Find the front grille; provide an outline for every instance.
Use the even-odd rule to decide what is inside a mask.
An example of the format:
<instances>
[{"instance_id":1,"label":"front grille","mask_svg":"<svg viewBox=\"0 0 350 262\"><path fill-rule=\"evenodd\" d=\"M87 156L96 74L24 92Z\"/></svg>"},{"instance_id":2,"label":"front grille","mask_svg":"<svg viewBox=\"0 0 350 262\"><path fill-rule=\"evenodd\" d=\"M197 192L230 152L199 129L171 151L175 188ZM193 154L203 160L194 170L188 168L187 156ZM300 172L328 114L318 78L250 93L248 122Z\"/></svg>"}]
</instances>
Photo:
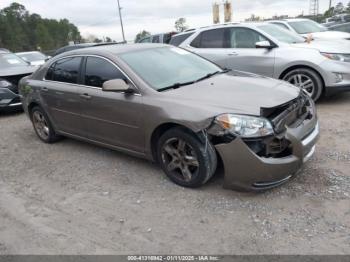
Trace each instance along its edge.
<instances>
[{"instance_id":1,"label":"front grille","mask_svg":"<svg viewBox=\"0 0 350 262\"><path fill-rule=\"evenodd\" d=\"M1 78L6 80L12 84L13 85L7 88L16 94L18 94L18 84L21 79L26 76L31 75L29 74L20 74L22 75L9 76L1 77Z\"/></svg>"},{"instance_id":2,"label":"front grille","mask_svg":"<svg viewBox=\"0 0 350 262\"><path fill-rule=\"evenodd\" d=\"M301 93L297 98L287 103L277 107L271 108L261 108L261 115L269 119L273 125L274 129L277 134L284 132L286 130L286 126L290 127L294 127L298 126L306 119L310 119L312 116L311 106L312 102L310 97L303 93Z\"/></svg>"}]
</instances>

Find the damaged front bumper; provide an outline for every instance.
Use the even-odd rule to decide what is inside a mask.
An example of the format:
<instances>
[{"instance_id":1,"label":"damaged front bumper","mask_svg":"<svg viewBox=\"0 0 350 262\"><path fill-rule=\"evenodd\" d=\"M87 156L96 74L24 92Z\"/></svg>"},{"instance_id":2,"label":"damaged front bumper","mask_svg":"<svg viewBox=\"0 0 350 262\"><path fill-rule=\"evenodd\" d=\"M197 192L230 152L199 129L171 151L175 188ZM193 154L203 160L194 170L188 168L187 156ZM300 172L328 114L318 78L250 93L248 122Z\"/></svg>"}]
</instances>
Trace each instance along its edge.
<instances>
[{"instance_id":1,"label":"damaged front bumper","mask_svg":"<svg viewBox=\"0 0 350 262\"><path fill-rule=\"evenodd\" d=\"M280 158L258 156L239 136L229 143L225 144L218 144L215 146L223 162L225 173L224 188L229 189L257 191L269 189L280 185L288 181L302 166L313 154L315 150L315 145L319 137L319 126L316 116L311 119L304 121L301 125L295 128L286 128L285 138L290 142L291 154Z\"/></svg>"}]
</instances>

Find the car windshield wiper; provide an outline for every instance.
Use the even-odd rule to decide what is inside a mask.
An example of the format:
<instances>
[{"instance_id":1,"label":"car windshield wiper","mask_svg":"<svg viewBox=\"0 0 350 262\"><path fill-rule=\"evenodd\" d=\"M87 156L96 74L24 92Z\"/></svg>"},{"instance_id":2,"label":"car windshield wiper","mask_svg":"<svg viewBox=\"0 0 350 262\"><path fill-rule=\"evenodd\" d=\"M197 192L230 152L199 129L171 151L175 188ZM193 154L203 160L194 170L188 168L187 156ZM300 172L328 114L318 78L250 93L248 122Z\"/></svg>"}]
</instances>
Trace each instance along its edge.
<instances>
[{"instance_id":1,"label":"car windshield wiper","mask_svg":"<svg viewBox=\"0 0 350 262\"><path fill-rule=\"evenodd\" d=\"M179 88L183 86L189 85L194 83L196 81L191 81L189 82L179 83L175 83L169 86L158 89L157 91L161 92L164 91L171 89L175 89Z\"/></svg>"},{"instance_id":2,"label":"car windshield wiper","mask_svg":"<svg viewBox=\"0 0 350 262\"><path fill-rule=\"evenodd\" d=\"M225 69L221 71L215 71L217 72L210 73L194 81L192 81L181 83L175 83L169 86L161 88L156 91L160 92L165 91L171 89L176 89L181 87L184 86L196 83L203 80L211 77L217 74L227 73L228 72L232 70L230 69Z\"/></svg>"},{"instance_id":3,"label":"car windshield wiper","mask_svg":"<svg viewBox=\"0 0 350 262\"><path fill-rule=\"evenodd\" d=\"M196 82L202 81L202 80L210 78L215 75L220 74L226 73L232 70L230 69L223 69L225 70L218 71L211 73L208 74L203 77L200 78L195 81Z\"/></svg>"}]
</instances>

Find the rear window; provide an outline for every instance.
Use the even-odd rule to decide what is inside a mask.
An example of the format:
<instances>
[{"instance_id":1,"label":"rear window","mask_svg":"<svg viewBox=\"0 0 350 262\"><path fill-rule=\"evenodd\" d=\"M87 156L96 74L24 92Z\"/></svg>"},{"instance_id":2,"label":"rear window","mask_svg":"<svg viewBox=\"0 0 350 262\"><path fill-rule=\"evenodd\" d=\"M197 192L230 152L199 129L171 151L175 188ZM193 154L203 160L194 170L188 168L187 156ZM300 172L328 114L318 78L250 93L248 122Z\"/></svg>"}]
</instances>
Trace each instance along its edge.
<instances>
[{"instance_id":1,"label":"rear window","mask_svg":"<svg viewBox=\"0 0 350 262\"><path fill-rule=\"evenodd\" d=\"M221 29L216 29L205 31L201 33L195 38L191 44L191 46L199 48L224 48L225 40L225 29L223 28L219 28Z\"/></svg>"},{"instance_id":2,"label":"rear window","mask_svg":"<svg viewBox=\"0 0 350 262\"><path fill-rule=\"evenodd\" d=\"M194 32L190 33L179 35L172 36L172 37L169 43L171 45L178 46L182 43L189 37L193 34L193 33Z\"/></svg>"},{"instance_id":3,"label":"rear window","mask_svg":"<svg viewBox=\"0 0 350 262\"><path fill-rule=\"evenodd\" d=\"M48 80L53 80L55 81L68 83L77 84L78 80L79 71L81 62L81 57L71 57L69 58L65 58L61 59L56 62L51 66L50 67L46 75L45 79Z\"/></svg>"}]
</instances>

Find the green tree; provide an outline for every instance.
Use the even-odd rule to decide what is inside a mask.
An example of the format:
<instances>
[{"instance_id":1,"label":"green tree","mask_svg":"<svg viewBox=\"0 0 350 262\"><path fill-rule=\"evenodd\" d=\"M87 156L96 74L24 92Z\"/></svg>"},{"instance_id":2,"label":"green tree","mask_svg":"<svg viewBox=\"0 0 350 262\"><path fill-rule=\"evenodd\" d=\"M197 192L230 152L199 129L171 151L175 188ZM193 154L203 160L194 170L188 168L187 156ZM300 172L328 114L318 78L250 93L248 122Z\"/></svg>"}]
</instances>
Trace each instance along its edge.
<instances>
[{"instance_id":1,"label":"green tree","mask_svg":"<svg viewBox=\"0 0 350 262\"><path fill-rule=\"evenodd\" d=\"M175 23L175 27L176 31L181 32L186 31L184 30L188 29L188 25L186 23L186 18L180 18L176 20Z\"/></svg>"},{"instance_id":2,"label":"green tree","mask_svg":"<svg viewBox=\"0 0 350 262\"><path fill-rule=\"evenodd\" d=\"M40 47L43 50L52 50L68 44L69 41L80 42L82 38L77 27L71 23L66 19L57 20L51 19L43 19L39 14L30 14L23 5L16 3L12 3L11 5L0 10L0 47L3 47L15 52L18 51L26 51L35 50Z\"/></svg>"},{"instance_id":3,"label":"green tree","mask_svg":"<svg viewBox=\"0 0 350 262\"><path fill-rule=\"evenodd\" d=\"M137 42L142 39L146 37L152 35L148 32L149 31L143 30L137 34L135 38L135 42Z\"/></svg>"}]
</instances>

